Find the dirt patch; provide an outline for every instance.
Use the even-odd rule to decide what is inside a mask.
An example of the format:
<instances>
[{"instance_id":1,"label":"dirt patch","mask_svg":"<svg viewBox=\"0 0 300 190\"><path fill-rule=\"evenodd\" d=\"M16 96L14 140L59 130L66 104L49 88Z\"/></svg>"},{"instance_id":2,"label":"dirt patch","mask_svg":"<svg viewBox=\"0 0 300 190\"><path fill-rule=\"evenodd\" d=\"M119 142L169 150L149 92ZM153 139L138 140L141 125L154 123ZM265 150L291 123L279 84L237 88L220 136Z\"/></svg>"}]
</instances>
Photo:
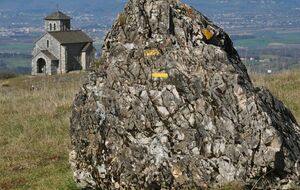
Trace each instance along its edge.
<instances>
[{"instance_id":1,"label":"dirt patch","mask_svg":"<svg viewBox=\"0 0 300 190\"><path fill-rule=\"evenodd\" d=\"M35 168L40 166L44 167L49 165L61 161L59 160L63 160L63 157L59 156L50 156L52 157L43 158L43 159L28 163L18 164L20 165L11 166L11 171L16 172L24 171L25 170Z\"/></svg>"},{"instance_id":2,"label":"dirt patch","mask_svg":"<svg viewBox=\"0 0 300 190\"><path fill-rule=\"evenodd\" d=\"M8 190L16 188L22 186L26 185L27 181L25 178L18 178L14 180L9 180L1 182L0 183L0 189L3 190Z\"/></svg>"},{"instance_id":3,"label":"dirt patch","mask_svg":"<svg viewBox=\"0 0 300 190\"><path fill-rule=\"evenodd\" d=\"M60 156L50 156L52 157L45 158L41 160L36 164L39 166L45 166L58 162L64 158Z\"/></svg>"}]
</instances>

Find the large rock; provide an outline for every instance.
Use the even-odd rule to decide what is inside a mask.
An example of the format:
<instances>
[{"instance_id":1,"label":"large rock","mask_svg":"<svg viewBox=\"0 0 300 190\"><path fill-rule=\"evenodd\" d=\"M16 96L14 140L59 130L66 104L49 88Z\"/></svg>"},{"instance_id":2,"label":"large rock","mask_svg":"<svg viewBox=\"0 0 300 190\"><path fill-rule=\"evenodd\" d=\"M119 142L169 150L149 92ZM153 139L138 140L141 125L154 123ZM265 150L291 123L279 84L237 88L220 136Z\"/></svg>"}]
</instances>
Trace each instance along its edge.
<instances>
[{"instance_id":1,"label":"large rock","mask_svg":"<svg viewBox=\"0 0 300 190\"><path fill-rule=\"evenodd\" d=\"M256 88L252 85L246 70L226 33L200 13L189 6L174 0L129 0L124 12L120 15L105 39L100 68L91 74L74 101L71 123L72 150L70 157L75 179L80 187L96 189L175 189L216 187L235 181L256 188L289 188L299 183L300 131L296 121L290 111L266 89Z\"/></svg>"}]
</instances>

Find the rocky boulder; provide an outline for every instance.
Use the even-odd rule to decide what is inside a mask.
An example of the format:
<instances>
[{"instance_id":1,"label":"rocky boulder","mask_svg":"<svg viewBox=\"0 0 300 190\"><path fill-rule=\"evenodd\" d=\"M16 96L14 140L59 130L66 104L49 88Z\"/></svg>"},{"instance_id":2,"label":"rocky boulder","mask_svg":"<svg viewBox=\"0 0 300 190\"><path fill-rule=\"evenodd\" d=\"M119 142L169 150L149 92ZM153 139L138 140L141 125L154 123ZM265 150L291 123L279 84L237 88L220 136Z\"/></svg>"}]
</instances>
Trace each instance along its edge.
<instances>
[{"instance_id":1,"label":"rocky boulder","mask_svg":"<svg viewBox=\"0 0 300 190\"><path fill-rule=\"evenodd\" d=\"M123 13L119 15L111 30L105 38L99 70L91 73L87 82L83 85L74 102L71 120L71 130L72 148L70 159L76 182L81 188L102 189L202 189L220 186L237 181L249 187L260 188L290 188L299 184L300 131L295 119L289 110L266 89L254 87L228 35L220 28L192 7L175 0L129 0Z\"/></svg>"}]
</instances>

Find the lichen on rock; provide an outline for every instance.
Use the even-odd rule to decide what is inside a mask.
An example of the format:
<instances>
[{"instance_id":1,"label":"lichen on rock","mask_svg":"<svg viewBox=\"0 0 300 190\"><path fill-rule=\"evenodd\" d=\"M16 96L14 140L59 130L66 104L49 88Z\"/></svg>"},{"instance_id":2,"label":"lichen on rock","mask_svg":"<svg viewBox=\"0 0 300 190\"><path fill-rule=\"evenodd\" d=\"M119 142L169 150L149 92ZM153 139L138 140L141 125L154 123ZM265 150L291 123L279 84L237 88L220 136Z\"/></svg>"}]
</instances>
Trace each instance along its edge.
<instances>
[{"instance_id":1,"label":"lichen on rock","mask_svg":"<svg viewBox=\"0 0 300 190\"><path fill-rule=\"evenodd\" d=\"M221 29L195 9L176 0L129 0L124 11L105 38L100 67L92 73L75 98L71 119L71 129L72 149L70 160L77 184L82 188L103 189L167 189L204 188L217 187L235 181L241 181L247 186L259 188L281 188L299 184L300 132L299 126L290 111L266 89L254 87L228 35ZM209 38L204 36L202 31L210 31Z\"/></svg>"}]
</instances>

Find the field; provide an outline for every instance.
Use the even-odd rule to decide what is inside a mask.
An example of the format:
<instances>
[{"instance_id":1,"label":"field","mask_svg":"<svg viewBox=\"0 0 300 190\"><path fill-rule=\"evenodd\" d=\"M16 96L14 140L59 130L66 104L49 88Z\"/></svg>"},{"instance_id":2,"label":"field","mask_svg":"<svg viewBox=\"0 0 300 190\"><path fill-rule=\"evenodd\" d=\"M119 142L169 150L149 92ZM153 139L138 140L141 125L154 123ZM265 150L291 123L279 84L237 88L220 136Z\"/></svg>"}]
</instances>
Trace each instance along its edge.
<instances>
[{"instance_id":1,"label":"field","mask_svg":"<svg viewBox=\"0 0 300 190\"><path fill-rule=\"evenodd\" d=\"M22 67L31 68L31 59L29 58L25 59L27 58L7 58L5 59L4 59L7 64L7 67L10 69L19 68L17 67Z\"/></svg>"},{"instance_id":2,"label":"field","mask_svg":"<svg viewBox=\"0 0 300 190\"><path fill-rule=\"evenodd\" d=\"M68 154L70 146L69 131L69 118L73 99L80 86L84 80L86 73L74 74L76 73L58 76L36 77L27 76L23 76L6 80L0 80L0 153L0 190L24 190L28 189L33 190L57 190L76 189L68 161ZM300 71L294 71L272 75L252 75L254 83L259 86L263 85L267 87L289 107L295 115L298 121L300 121ZM228 187L222 189L238 189Z\"/></svg>"},{"instance_id":3,"label":"field","mask_svg":"<svg viewBox=\"0 0 300 190\"><path fill-rule=\"evenodd\" d=\"M266 67L259 63L257 64L248 64L250 70L258 72L265 72L270 66L274 71L291 69L295 68L299 68L299 64L295 64L299 61L300 37L299 39L300 32L291 31L287 32L257 31L250 31L250 35L244 35L242 32L241 35L233 35L232 38L235 46L238 50L241 57L257 57L263 60L265 56L286 57L293 58L293 60L280 60L270 63ZM15 41L4 39L0 39L0 66L0 70L7 70L12 71L16 73L23 74L29 74L31 65L31 53L33 46L34 41L39 38L37 37L31 37L19 39ZM100 50L102 45L102 39L106 32L101 32L96 35L98 36L93 36L93 39L97 39L94 44L97 49ZM1 53L11 54L11 57L3 57ZM15 57L13 55L17 53L22 54ZM286 66L281 66L280 63L286 63ZM246 49L246 52L240 49ZM276 48L274 50L274 44Z\"/></svg>"},{"instance_id":4,"label":"field","mask_svg":"<svg viewBox=\"0 0 300 190\"><path fill-rule=\"evenodd\" d=\"M15 52L22 53L26 53L30 54L33 47L33 43L3 43L1 44L0 45L0 52L3 53L12 53L10 52L17 53Z\"/></svg>"},{"instance_id":5,"label":"field","mask_svg":"<svg viewBox=\"0 0 300 190\"><path fill-rule=\"evenodd\" d=\"M69 116L71 103L83 79L84 74L69 74L69 75L49 77L34 77L24 76L0 82L0 184L0 190L17 189L75 189L68 161L69 138L68 134Z\"/></svg>"},{"instance_id":6,"label":"field","mask_svg":"<svg viewBox=\"0 0 300 190\"><path fill-rule=\"evenodd\" d=\"M299 69L294 71L287 71L276 74L270 75L260 75L254 74L252 75L252 79L254 83L257 86L264 86L270 90L274 96L278 97L292 112L296 118L299 124L300 120L300 73Z\"/></svg>"},{"instance_id":7,"label":"field","mask_svg":"<svg viewBox=\"0 0 300 190\"><path fill-rule=\"evenodd\" d=\"M244 47L252 49L256 49L265 48L269 45L273 43L286 44L300 44L300 40L299 36L300 34L299 32L283 33L274 32L266 31L260 31L253 34L255 35L251 38L247 39L240 39L234 40L234 45L237 47Z\"/></svg>"},{"instance_id":8,"label":"field","mask_svg":"<svg viewBox=\"0 0 300 190\"><path fill-rule=\"evenodd\" d=\"M8 70L16 73L23 74L28 74L30 73L31 61L32 56L31 55L33 44L28 42L6 42L2 39L0 39L0 70Z\"/></svg>"}]
</instances>

